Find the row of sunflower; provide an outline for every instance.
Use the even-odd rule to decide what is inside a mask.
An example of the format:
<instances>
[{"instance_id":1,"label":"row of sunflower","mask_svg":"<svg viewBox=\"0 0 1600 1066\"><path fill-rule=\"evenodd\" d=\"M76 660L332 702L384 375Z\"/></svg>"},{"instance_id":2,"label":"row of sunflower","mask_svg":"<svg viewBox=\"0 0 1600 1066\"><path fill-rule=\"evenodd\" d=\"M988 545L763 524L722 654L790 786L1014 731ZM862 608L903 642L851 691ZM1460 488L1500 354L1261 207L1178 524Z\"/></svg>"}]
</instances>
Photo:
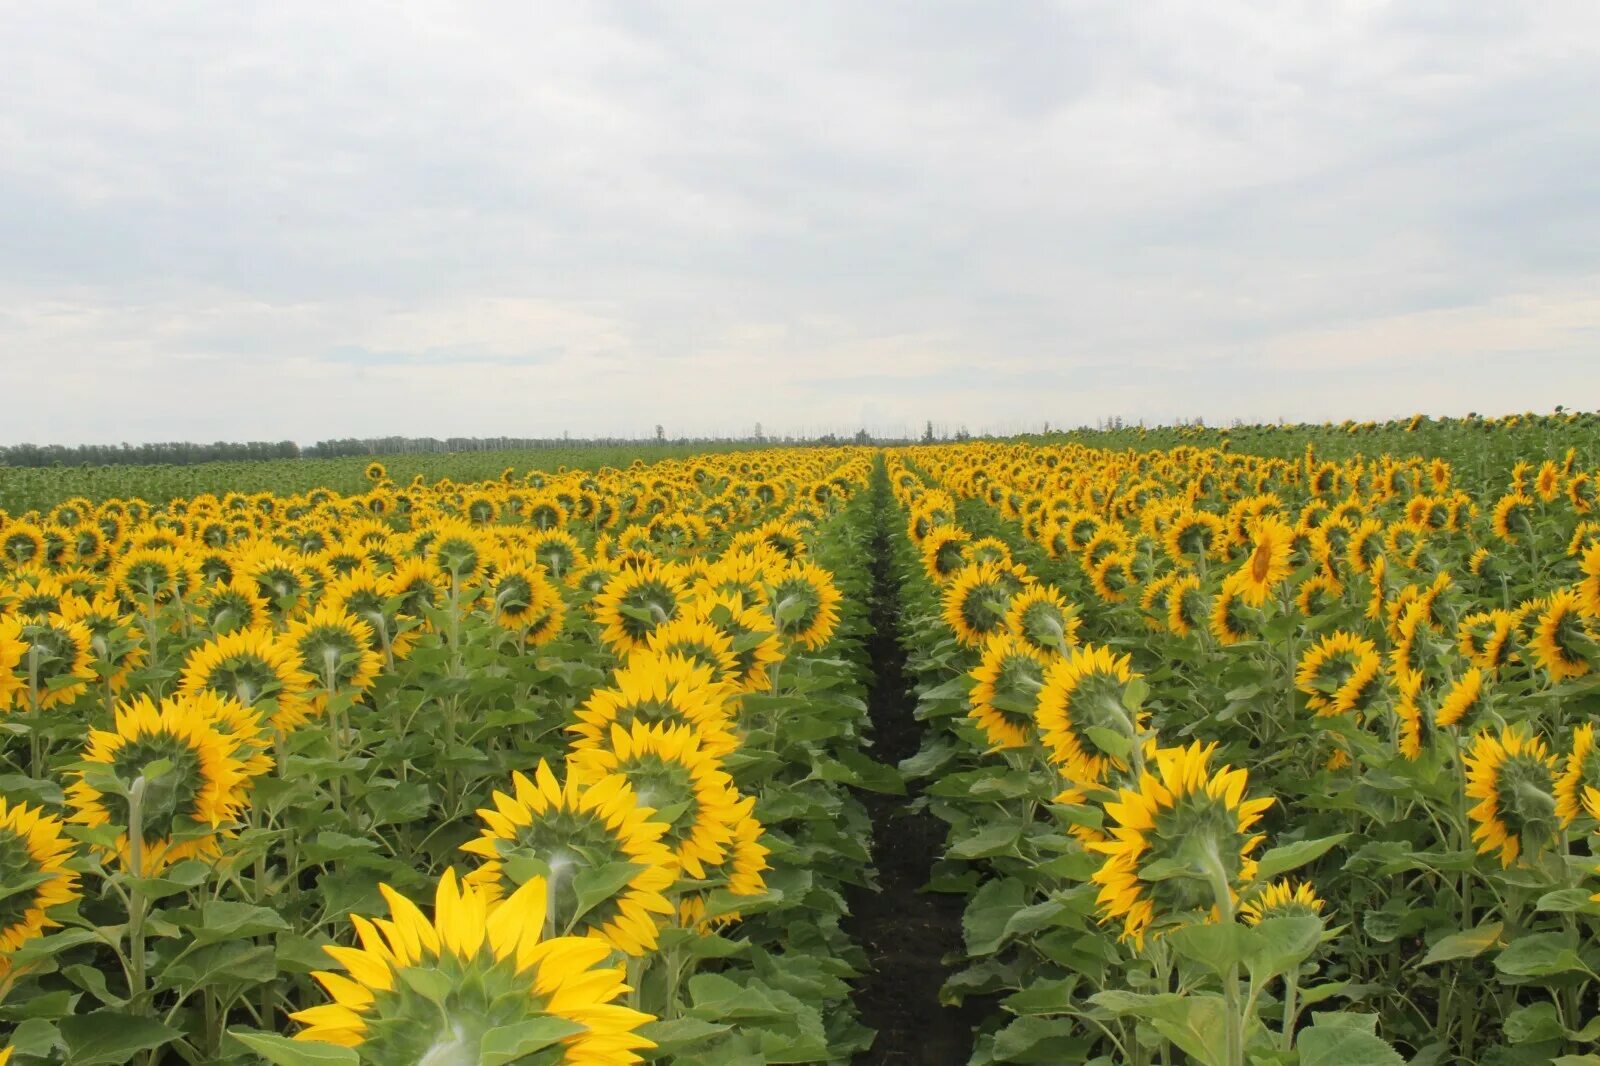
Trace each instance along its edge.
<instances>
[{"instance_id":1,"label":"row of sunflower","mask_svg":"<svg viewBox=\"0 0 1600 1066\"><path fill-rule=\"evenodd\" d=\"M845 1019L824 1033L822 1010L844 998L832 985L802 1005L788 989L817 987L839 940L822 935L785 970L768 949L812 903L765 884L794 885L796 874L773 863L807 847L819 882L856 858L779 801L763 826L769 786L807 777L820 748L791 745L773 712L806 706L792 692L850 670L823 652L841 619L834 577L811 559L867 473L864 458L845 450L765 453L471 484L393 485L374 463L369 492L63 502L44 514L0 515L0 886L0 1008L17 1062L630 1062L667 1053L686 1063L751 1052L860 1040ZM855 745L853 710L807 737ZM728 989L773 1007L738 1015ZM744 937L729 937L741 912L755 915Z\"/></svg>"},{"instance_id":2,"label":"row of sunflower","mask_svg":"<svg viewBox=\"0 0 1600 1066\"><path fill-rule=\"evenodd\" d=\"M934 886L973 894L967 919L969 966L950 981L949 994L1003 993L1005 1014L980 1041L978 1061L1155 1061L1178 1050L1199 1062L1400 1062L1538 1062L1588 1062L1597 979L1589 945L1598 918L1587 851L1600 809L1600 761L1593 745L1600 579L1597 473L1566 457L1516 464L1504 486L1466 478L1470 456L1273 459L1183 446L1167 452L1108 451L1071 444L917 448L891 458L888 472L908 515L902 562L908 597L923 608L912 629L912 664L922 679L922 714L949 724L906 769L933 777L934 809L952 823L952 845Z\"/></svg>"}]
</instances>

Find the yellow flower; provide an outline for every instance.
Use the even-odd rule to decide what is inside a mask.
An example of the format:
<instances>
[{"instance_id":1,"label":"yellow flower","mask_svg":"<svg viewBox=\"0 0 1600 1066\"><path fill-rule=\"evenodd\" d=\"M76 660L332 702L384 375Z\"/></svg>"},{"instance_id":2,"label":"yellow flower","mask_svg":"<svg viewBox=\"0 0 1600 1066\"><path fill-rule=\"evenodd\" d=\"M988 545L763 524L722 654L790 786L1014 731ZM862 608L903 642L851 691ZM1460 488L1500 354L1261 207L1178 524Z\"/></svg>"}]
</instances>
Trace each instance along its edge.
<instances>
[{"instance_id":1,"label":"yellow flower","mask_svg":"<svg viewBox=\"0 0 1600 1066\"><path fill-rule=\"evenodd\" d=\"M989 636L980 662L970 673L975 683L970 694L970 717L977 722L989 743L991 751L1025 747L1032 741L1034 716L1045 668L1046 657L1025 640L1010 631Z\"/></svg>"},{"instance_id":2,"label":"yellow flower","mask_svg":"<svg viewBox=\"0 0 1600 1066\"><path fill-rule=\"evenodd\" d=\"M45 930L60 925L50 917L50 911L79 897L78 875L66 866L75 851L71 840L64 836L62 820L21 803L10 803L0 795L0 885L21 887L0 899L0 987L11 969L8 957L27 942L44 934Z\"/></svg>"},{"instance_id":3,"label":"yellow flower","mask_svg":"<svg viewBox=\"0 0 1600 1066\"><path fill-rule=\"evenodd\" d=\"M1040 583L1026 588L1011 599L1005 620L1006 628L1042 654L1065 653L1078 644L1077 633L1082 623L1078 611L1054 587Z\"/></svg>"},{"instance_id":4,"label":"yellow flower","mask_svg":"<svg viewBox=\"0 0 1600 1066\"><path fill-rule=\"evenodd\" d=\"M1225 765L1213 772L1208 764L1217 746L1195 743L1185 748L1161 748L1155 752L1156 773L1143 773L1136 789L1120 789L1119 799L1105 804L1110 840L1087 844L1090 850L1107 856L1092 878L1101 887L1097 898L1102 922L1122 921L1122 937L1141 945L1150 926L1194 912L1209 915L1218 903L1218 890L1232 893L1254 877L1255 861L1249 857L1262 839L1252 828L1274 801L1270 798L1244 799L1249 774ZM1178 875L1146 880L1144 875L1158 859L1176 866Z\"/></svg>"},{"instance_id":5,"label":"yellow flower","mask_svg":"<svg viewBox=\"0 0 1600 1066\"><path fill-rule=\"evenodd\" d=\"M1586 789L1600 788L1600 751L1594 744L1594 727L1592 723L1584 723L1574 728L1571 750L1566 757L1564 770L1555 784L1555 811L1563 828L1569 827L1583 810L1583 797Z\"/></svg>"},{"instance_id":6,"label":"yellow flower","mask_svg":"<svg viewBox=\"0 0 1600 1066\"><path fill-rule=\"evenodd\" d=\"M1435 713L1434 720L1439 727L1454 727L1476 709L1483 695L1482 685L1483 671L1475 667L1465 671L1445 695Z\"/></svg>"},{"instance_id":7,"label":"yellow flower","mask_svg":"<svg viewBox=\"0 0 1600 1066\"><path fill-rule=\"evenodd\" d=\"M569 753L567 776L581 784L592 784L614 774L624 777L632 786L641 806L670 813L665 841L688 876L698 879L705 877L705 864L723 863L732 840L732 827L751 812L755 800L741 798L718 758L705 750L696 731L690 726L636 723L629 730L613 723L608 745L579 748Z\"/></svg>"},{"instance_id":8,"label":"yellow flower","mask_svg":"<svg viewBox=\"0 0 1600 1066\"><path fill-rule=\"evenodd\" d=\"M222 836L231 836L231 825L247 802L248 772L236 737L224 733L212 713L213 703L180 694L157 703L142 695L116 706L113 731L91 730L83 756L84 763L104 765L130 790L152 764L166 763L166 772L145 780L141 807L142 855L138 875L151 876L180 859L218 855ZM73 811L72 822L92 827L111 825L122 829L113 852L125 867L131 863L128 828L131 815L129 798L119 793L102 793L86 771L80 771L66 793Z\"/></svg>"},{"instance_id":9,"label":"yellow flower","mask_svg":"<svg viewBox=\"0 0 1600 1066\"><path fill-rule=\"evenodd\" d=\"M1240 907L1241 918L1248 924L1256 925L1265 919L1287 917L1315 917L1320 918L1324 905L1309 882L1295 882L1289 878L1272 883Z\"/></svg>"},{"instance_id":10,"label":"yellow flower","mask_svg":"<svg viewBox=\"0 0 1600 1066\"><path fill-rule=\"evenodd\" d=\"M1141 742L1136 735L1147 715L1143 711L1135 722L1121 703L1126 685L1139 675L1130 670L1130 656L1117 657L1105 646L1090 645L1074 649L1069 656L1057 658L1045 669L1042 688L1037 697L1036 719L1040 738L1054 765L1070 780L1085 784L1101 784L1112 769L1125 773L1129 766L1124 755L1103 747L1090 730L1104 729L1126 738L1130 745Z\"/></svg>"},{"instance_id":11,"label":"yellow flower","mask_svg":"<svg viewBox=\"0 0 1600 1066\"><path fill-rule=\"evenodd\" d=\"M943 617L961 643L971 647L979 646L985 638L1003 630L1013 597L1031 583L1031 578L1026 581L1015 571L989 562L967 566L956 573L947 584L942 595Z\"/></svg>"},{"instance_id":12,"label":"yellow flower","mask_svg":"<svg viewBox=\"0 0 1600 1066\"><path fill-rule=\"evenodd\" d=\"M270 701L276 704L270 720L274 728L286 732L304 723L309 715L308 693L314 681L296 650L276 633L261 627L228 633L213 639L191 652L180 674L180 692L189 693L210 690L253 708Z\"/></svg>"},{"instance_id":13,"label":"yellow flower","mask_svg":"<svg viewBox=\"0 0 1600 1066\"><path fill-rule=\"evenodd\" d=\"M1252 549L1246 562L1231 575L1237 580L1236 590L1241 599L1251 607L1260 607L1276 587L1286 579L1290 571L1290 555L1294 537L1294 530L1277 516L1267 516L1258 520L1252 531Z\"/></svg>"},{"instance_id":14,"label":"yellow flower","mask_svg":"<svg viewBox=\"0 0 1600 1066\"><path fill-rule=\"evenodd\" d=\"M690 603L690 595L681 582L672 577L657 563L653 561L638 569L625 569L609 582L602 593L593 600L592 607L595 622L602 627L601 640L616 654L625 654L646 647L649 635L656 627L677 617Z\"/></svg>"},{"instance_id":15,"label":"yellow flower","mask_svg":"<svg viewBox=\"0 0 1600 1066\"><path fill-rule=\"evenodd\" d=\"M382 662L380 655L372 649L373 633L366 623L332 605L320 605L308 615L292 621L280 639L297 653L305 671L317 679L321 687L312 702L318 711L325 707L329 696L341 692L353 694L364 693L375 681Z\"/></svg>"},{"instance_id":16,"label":"yellow flower","mask_svg":"<svg viewBox=\"0 0 1600 1066\"><path fill-rule=\"evenodd\" d=\"M1594 643L1582 619L1578 593L1570 588L1560 590L1550 596L1533 629L1531 650L1536 663L1549 674L1552 682L1587 674L1591 668L1587 656Z\"/></svg>"},{"instance_id":17,"label":"yellow flower","mask_svg":"<svg viewBox=\"0 0 1600 1066\"><path fill-rule=\"evenodd\" d=\"M485 828L479 837L462 846L463 850L488 860L464 879L496 900L535 873L544 878L547 889L547 920L561 933L599 937L629 955L639 956L655 949L661 917L674 911L664 894L676 880L676 861L661 840L669 826L650 820L651 810L639 806L631 786L620 776L605 777L585 787L569 776L564 786L541 760L532 780L520 773L513 775L513 795L496 790L492 808L478 809ZM616 862L634 864L634 874L610 898L602 901L580 901L578 877Z\"/></svg>"},{"instance_id":18,"label":"yellow flower","mask_svg":"<svg viewBox=\"0 0 1600 1066\"><path fill-rule=\"evenodd\" d=\"M1307 705L1319 715L1329 717L1359 712L1368 707L1381 689L1381 660L1372 642L1349 632L1340 630L1324 636L1302 656L1296 674L1296 685L1307 697Z\"/></svg>"},{"instance_id":19,"label":"yellow flower","mask_svg":"<svg viewBox=\"0 0 1600 1066\"><path fill-rule=\"evenodd\" d=\"M1502 866L1510 867L1520 855L1537 852L1556 837L1558 823L1554 793L1557 762L1540 738L1530 736L1524 727L1514 726L1498 734L1482 733L1475 738L1465 760L1467 772L1466 796L1479 802L1468 814L1476 826L1472 835L1481 854L1499 850Z\"/></svg>"},{"instance_id":20,"label":"yellow flower","mask_svg":"<svg viewBox=\"0 0 1600 1066\"><path fill-rule=\"evenodd\" d=\"M775 628L783 640L813 651L823 646L831 637L838 623L837 606L841 599L830 574L811 563L796 561L770 585L768 594Z\"/></svg>"},{"instance_id":21,"label":"yellow flower","mask_svg":"<svg viewBox=\"0 0 1600 1066\"><path fill-rule=\"evenodd\" d=\"M728 700L731 690L717 682L711 668L685 656L653 654L647 650L633 654L624 666L615 671L609 686L595 690L585 704L575 712L577 720L566 728L575 735L574 747L581 748L606 744L614 724L629 730L635 723L685 725L694 729L704 750L720 757L738 749L739 741Z\"/></svg>"},{"instance_id":22,"label":"yellow flower","mask_svg":"<svg viewBox=\"0 0 1600 1066\"><path fill-rule=\"evenodd\" d=\"M438 885L432 919L386 884L379 887L389 907L390 919L352 918L361 946L324 948L348 975L325 971L312 974L333 1001L291 1015L305 1027L295 1038L357 1048L362 1063L478 1062L482 1040L492 1031L543 1018L564 1020L571 1025L560 1041L562 1063L608 1066L639 1062L636 1051L654 1046L635 1031L652 1017L613 1002L629 990L621 968L600 968L612 947L591 937L546 937L548 887L541 878L532 878L503 902L493 903L484 891L458 883L454 870L446 870Z\"/></svg>"}]
</instances>

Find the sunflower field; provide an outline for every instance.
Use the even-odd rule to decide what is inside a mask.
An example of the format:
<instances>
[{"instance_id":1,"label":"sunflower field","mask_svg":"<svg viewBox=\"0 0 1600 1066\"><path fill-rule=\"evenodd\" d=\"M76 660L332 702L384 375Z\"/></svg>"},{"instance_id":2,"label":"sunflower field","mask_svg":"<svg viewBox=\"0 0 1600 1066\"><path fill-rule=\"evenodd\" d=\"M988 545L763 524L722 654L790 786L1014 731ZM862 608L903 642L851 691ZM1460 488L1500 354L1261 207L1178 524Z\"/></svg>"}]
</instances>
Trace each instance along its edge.
<instances>
[{"instance_id":1,"label":"sunflower field","mask_svg":"<svg viewBox=\"0 0 1600 1066\"><path fill-rule=\"evenodd\" d=\"M521 472L483 455L459 482L433 466L400 482L371 462L355 484L223 487L215 470L67 496L31 479L29 508L0 513L0 1064L426 1064L919 1062L1379 1066L1399 1063L1600 1066L1600 745L1600 440L1590 422L1549 419L1093 434L896 448L767 449Z\"/></svg>"},{"instance_id":2,"label":"sunflower field","mask_svg":"<svg viewBox=\"0 0 1600 1066\"><path fill-rule=\"evenodd\" d=\"M849 981L863 963L841 930L845 886L866 883L868 822L850 787L893 787L862 753L865 712L858 650L864 561L850 547L870 464L866 453L809 449L461 482L395 484L373 463L365 492L205 494L161 501L75 498L0 519L0 879L0 1063L465 1063L790 1062L844 1060L870 1038L848 1007Z\"/></svg>"}]
</instances>

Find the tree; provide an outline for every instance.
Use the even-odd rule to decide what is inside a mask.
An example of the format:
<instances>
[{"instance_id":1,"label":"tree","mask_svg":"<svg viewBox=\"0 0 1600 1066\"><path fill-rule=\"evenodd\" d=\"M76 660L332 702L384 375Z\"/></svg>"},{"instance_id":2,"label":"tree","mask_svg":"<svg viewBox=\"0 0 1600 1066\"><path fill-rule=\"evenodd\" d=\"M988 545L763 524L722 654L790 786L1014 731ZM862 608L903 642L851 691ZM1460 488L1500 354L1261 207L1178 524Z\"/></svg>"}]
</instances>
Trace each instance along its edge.
<instances>
[{"instance_id":1,"label":"tree","mask_svg":"<svg viewBox=\"0 0 1600 1066\"><path fill-rule=\"evenodd\" d=\"M922 443L932 443L935 439L933 425L930 418L926 423L925 430L922 439Z\"/></svg>"},{"instance_id":2,"label":"tree","mask_svg":"<svg viewBox=\"0 0 1600 1066\"><path fill-rule=\"evenodd\" d=\"M663 426L660 424L655 425L655 439L657 444L665 444L665 435Z\"/></svg>"},{"instance_id":3,"label":"tree","mask_svg":"<svg viewBox=\"0 0 1600 1066\"><path fill-rule=\"evenodd\" d=\"M854 436L854 442L858 445L867 445L871 443L872 439L868 432L865 428L860 428Z\"/></svg>"}]
</instances>

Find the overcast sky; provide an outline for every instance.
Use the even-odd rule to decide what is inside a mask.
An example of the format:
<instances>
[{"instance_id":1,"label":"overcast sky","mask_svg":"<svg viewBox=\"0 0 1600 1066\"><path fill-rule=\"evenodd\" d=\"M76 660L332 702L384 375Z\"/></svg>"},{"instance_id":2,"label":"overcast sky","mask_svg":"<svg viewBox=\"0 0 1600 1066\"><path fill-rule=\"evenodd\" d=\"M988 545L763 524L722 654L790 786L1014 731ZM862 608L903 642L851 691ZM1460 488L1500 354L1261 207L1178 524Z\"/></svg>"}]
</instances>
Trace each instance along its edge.
<instances>
[{"instance_id":1,"label":"overcast sky","mask_svg":"<svg viewBox=\"0 0 1600 1066\"><path fill-rule=\"evenodd\" d=\"M1600 4L1592 0L1381 2L967 2L466 4L283 0L181 4L0 1L0 443L408 435L668 434L901 429L924 422L996 431L1124 418L1329 419L1600 406Z\"/></svg>"}]
</instances>

